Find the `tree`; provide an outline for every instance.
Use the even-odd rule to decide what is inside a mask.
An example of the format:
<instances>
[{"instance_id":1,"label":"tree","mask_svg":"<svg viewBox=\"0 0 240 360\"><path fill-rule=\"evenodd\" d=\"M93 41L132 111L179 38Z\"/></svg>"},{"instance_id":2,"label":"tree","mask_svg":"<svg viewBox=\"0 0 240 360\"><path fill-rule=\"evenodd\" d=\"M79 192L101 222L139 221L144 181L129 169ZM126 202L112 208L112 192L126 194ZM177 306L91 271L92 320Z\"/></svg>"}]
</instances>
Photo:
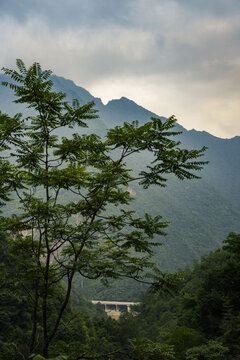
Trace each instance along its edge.
<instances>
[{"instance_id":1,"label":"tree","mask_svg":"<svg viewBox=\"0 0 240 360\"><path fill-rule=\"evenodd\" d=\"M184 360L185 358L186 350L192 347L196 346L201 345L206 342L206 340L203 335L194 329L189 328L185 326L177 326L175 328L171 334L170 338L168 339L166 343L173 346L176 353L176 359L179 360Z\"/></svg>"},{"instance_id":2,"label":"tree","mask_svg":"<svg viewBox=\"0 0 240 360\"><path fill-rule=\"evenodd\" d=\"M169 345L156 343L149 340L144 340L140 338L135 339L137 340L131 342L132 349L133 353L133 359L140 360L176 360L175 355L173 347Z\"/></svg>"},{"instance_id":3,"label":"tree","mask_svg":"<svg viewBox=\"0 0 240 360\"><path fill-rule=\"evenodd\" d=\"M229 350L216 341L210 340L208 343L197 347L190 348L186 353L186 360L225 360L230 359L228 355L229 355Z\"/></svg>"},{"instance_id":4,"label":"tree","mask_svg":"<svg viewBox=\"0 0 240 360\"><path fill-rule=\"evenodd\" d=\"M199 150L180 149L180 143L173 138L180 133L174 130L175 120L174 116L165 121L155 118L141 126L136 122L124 124L108 131L104 140L95 134L79 134L79 129L87 127L87 121L98 117L93 103L81 105L75 98L71 104L66 101L64 93L52 91L51 70L44 71L39 64L35 63L27 69L23 62L18 59L17 64L18 71L5 68L1 69L14 81L2 83L11 88L17 98L15 103L23 103L35 113L24 119L20 113L12 117L0 113L0 147L12 150L10 154L16 161L10 176L3 181L15 191L19 200L19 213L7 219L5 229L15 234L11 252L16 258L19 276L26 289L32 309L32 330L29 348L30 353L35 351L37 334L42 334L42 355L48 358L48 349L56 334L64 312L69 302L74 274L78 271L82 276L92 279L99 278L106 282L110 278L128 277L162 289L170 286L174 279L157 269L151 259L153 247L159 243L153 237L165 235L164 229L168 224L162 221L160 216L152 217L147 213L144 218L138 218L127 207L133 199L127 190L129 184L134 181L146 188L153 184L165 187L168 174L174 174L181 180L199 178L194 172L201 169L205 162L197 159L204 154L205 147ZM149 150L153 155L153 162L136 174L127 168L126 161L130 156ZM56 301L57 317L50 322L50 304L54 303L56 285L64 279L66 286L66 290L61 305ZM64 137L60 138L59 131L66 128L77 130L70 138ZM79 221L74 221L74 215L78 215Z\"/></svg>"},{"instance_id":5,"label":"tree","mask_svg":"<svg viewBox=\"0 0 240 360\"><path fill-rule=\"evenodd\" d=\"M21 287L21 283L18 282L18 278L14 260L8 253L9 241L7 234L0 230L0 310L0 359L5 359L18 360L19 358L23 358L23 354L28 355L28 349L26 345L28 342L28 333L31 328L30 309L28 303L28 299L23 288Z\"/></svg>"}]
</instances>

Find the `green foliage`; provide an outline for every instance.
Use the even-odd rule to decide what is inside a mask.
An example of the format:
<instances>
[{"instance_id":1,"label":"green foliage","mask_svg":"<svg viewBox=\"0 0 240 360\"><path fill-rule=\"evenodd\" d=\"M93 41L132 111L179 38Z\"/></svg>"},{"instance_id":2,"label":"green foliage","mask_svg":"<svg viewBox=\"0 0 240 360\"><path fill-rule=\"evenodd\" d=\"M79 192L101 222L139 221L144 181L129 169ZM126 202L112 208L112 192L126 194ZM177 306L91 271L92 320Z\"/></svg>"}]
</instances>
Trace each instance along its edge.
<instances>
[{"instance_id":1,"label":"green foliage","mask_svg":"<svg viewBox=\"0 0 240 360\"><path fill-rule=\"evenodd\" d=\"M13 202L17 214L0 219L0 269L1 273L0 290L0 359L19 360L34 352L33 359L72 360L88 358L127 360L130 356L135 359L238 359L240 351L239 342L240 330L239 297L239 264L240 235L233 233L229 234L223 248L202 258L201 262L196 262L192 268L174 275L168 275L157 269L152 258L154 247L165 233L167 222L160 217L158 206L150 206L158 191L155 185L159 185L164 193L167 179L171 182L173 173L179 180L197 178L195 171L200 169L204 163L197 160L204 150L184 150L175 138L179 132L175 130L175 118L164 121L154 118L143 126L136 122L110 129L104 139L95 134L82 134L82 128L86 128L88 121L97 117L92 102L83 106L74 100L70 105L61 92L52 91L52 84L49 78L50 72L42 70L38 63L27 69L21 61L17 61L18 71L3 69L13 80L14 84L4 84L14 90L18 103L26 104L32 111L31 117L24 119L20 113L12 117L0 113L0 192L1 208L5 211L4 205L15 191L19 199ZM115 279L133 278L143 284L150 284L159 291L157 295L149 291L143 296L139 315L124 314L118 322L103 316L85 301L75 298L75 291L82 291L81 287L73 286L73 279L76 273L80 273L81 279L97 279L101 282L110 283ZM188 201L189 185L183 185L181 195L187 202L176 203L179 212L175 219L178 229L185 220L184 236L194 236L196 241L187 248L191 252L207 250L201 242L202 232L197 235L195 218L202 200L215 221L215 209L204 185L196 191L198 199L193 209ZM180 188L180 183L161 205L166 208L170 197L175 197ZM141 187L150 188L136 197L129 194L129 185L137 194ZM142 161L136 162L136 155L140 159L149 153L147 167ZM143 202L153 211L151 216L140 207ZM187 208L193 215L190 225L186 221ZM232 219L225 208L220 206L228 222ZM181 250L176 241L174 245L177 255ZM60 128L66 137L58 137ZM130 296L136 293L132 285ZM69 137L69 130L77 132ZM114 290L109 291L109 295L114 297ZM129 207L135 199L135 206ZM170 290L171 295L165 293Z\"/></svg>"},{"instance_id":2,"label":"green foliage","mask_svg":"<svg viewBox=\"0 0 240 360\"><path fill-rule=\"evenodd\" d=\"M0 359L3 360L18 360L18 355L16 350L16 346L15 343L4 342L0 341Z\"/></svg>"},{"instance_id":3,"label":"green foliage","mask_svg":"<svg viewBox=\"0 0 240 360\"><path fill-rule=\"evenodd\" d=\"M203 256L200 262L196 261L191 269L187 269L179 274L179 289L171 296L153 295L148 291L142 299L139 315L133 320L128 317L124 323L124 317L120 322L122 330L127 328L126 333L129 338L134 338L134 327L137 333L154 342L173 346L176 359L225 359L238 359L240 351L239 343L240 329L240 303L239 284L240 268L238 248L240 239L239 234L231 233L227 238L222 249Z\"/></svg>"},{"instance_id":4,"label":"green foliage","mask_svg":"<svg viewBox=\"0 0 240 360\"><path fill-rule=\"evenodd\" d=\"M233 310L232 304L228 305L224 302L224 312L219 315L218 322L213 321L214 326L217 326L218 332L209 334L210 330L202 326L202 322L207 321L210 328L212 318L208 318L200 311L204 299L200 297L203 295L202 288L211 273L225 269L229 259L233 255L225 249L211 253L207 256L203 257L201 262L195 262L193 269L187 269L178 274L179 282L179 290L170 296L165 294L154 294L147 292L143 298L140 307L140 313L135 317L130 314L125 314L120 317L118 324L118 337L121 343L120 348L124 349L131 344L137 343L135 338L142 338L139 343L139 352L133 353L136 358L148 358L155 355L154 350L159 351L164 348L163 345L174 349L174 359L185 359L187 354L191 357L195 350L216 358L217 355L228 354L237 359L237 355L239 351L238 338L239 340L239 323L238 318L239 310ZM213 340L217 338L217 345L213 347L214 342L207 343L210 336ZM223 288L221 297L221 301L225 302L226 296ZM229 295L228 303L234 297L234 290ZM209 313L213 309L209 307ZM109 333L115 333L111 329Z\"/></svg>"},{"instance_id":5,"label":"green foliage","mask_svg":"<svg viewBox=\"0 0 240 360\"><path fill-rule=\"evenodd\" d=\"M166 345L168 344L163 344L155 343L149 340L145 340L140 338L137 338L137 339L131 342L131 345L133 353L134 359L143 360L174 360L175 358L175 353L172 346Z\"/></svg>"},{"instance_id":6,"label":"green foliage","mask_svg":"<svg viewBox=\"0 0 240 360\"><path fill-rule=\"evenodd\" d=\"M230 359L228 355L229 353L229 349L223 346L219 343L215 341L211 340L206 344L198 347L194 347L191 349L187 350L186 355L186 360L202 360L200 359L209 360L225 360Z\"/></svg>"},{"instance_id":7,"label":"green foliage","mask_svg":"<svg viewBox=\"0 0 240 360\"><path fill-rule=\"evenodd\" d=\"M173 346L174 350L176 353L176 359L183 360L185 359L185 355L187 350L188 349L195 346L203 344L207 341L206 340L203 335L194 329L189 328L185 326L177 326L172 332L167 342L168 344Z\"/></svg>"},{"instance_id":8,"label":"green foliage","mask_svg":"<svg viewBox=\"0 0 240 360\"><path fill-rule=\"evenodd\" d=\"M47 360L46 358L38 354L39 355L34 355L30 356L30 359L33 360ZM67 360L68 358L68 357L64 355L61 355L53 358L49 358L49 360Z\"/></svg>"},{"instance_id":9,"label":"green foliage","mask_svg":"<svg viewBox=\"0 0 240 360\"><path fill-rule=\"evenodd\" d=\"M27 69L22 60L17 59L18 71L5 68L1 69L13 82L4 81L3 85L13 90L16 97L15 103L22 104L33 110L33 114L24 120L20 114L13 117L0 113L0 143L3 149L12 150L11 156L15 156L15 164L3 179L4 186L2 198L11 189L15 190L18 197L21 212L6 220L5 229L14 233L11 250L16 262L20 281L25 289L32 312L32 328L30 344L30 353L36 348L38 333L42 336L42 355L48 357L49 348L59 329L70 299L73 279L76 272L89 279L100 279L105 283L111 278L129 277L145 283L152 284L155 288L172 286L172 279L157 269L151 259L153 249L158 243L153 240L155 235L162 236L167 225L159 215L153 216L146 214L142 217L136 217L135 212L126 209L133 199L127 190L128 185L134 181L145 188L153 184L165 186L167 174L173 174L181 180L198 178L194 172L200 170L206 162L197 160L206 150L186 150L179 147L180 143L173 138L180 133L174 130L176 119L172 117L164 122L156 117L140 127L137 122L130 124L126 123L109 130L104 140L94 134L82 134L76 133L70 138L64 137L60 139L56 132L60 129L86 128L88 120L97 118L93 102L81 106L78 100L73 100L71 104L66 101L64 93L52 91L51 71L41 69L40 63L35 63ZM134 155L147 150L153 154L152 160L145 169L140 169L136 174L126 167L125 160ZM65 189L74 194L74 201L63 202L60 195ZM66 285L65 291L61 294L57 285L64 278ZM116 212L109 211L113 206L118 208ZM79 217L78 224L74 220L74 215ZM52 307L57 310L52 313Z\"/></svg>"},{"instance_id":10,"label":"green foliage","mask_svg":"<svg viewBox=\"0 0 240 360\"><path fill-rule=\"evenodd\" d=\"M0 311L0 360L5 359L18 360L24 356L27 356L27 352L28 350L25 345L29 340L30 322L31 324L30 309L25 292L18 280L18 274L15 265L14 260L8 252L9 244L9 237L4 232L0 231Z\"/></svg>"},{"instance_id":11,"label":"green foliage","mask_svg":"<svg viewBox=\"0 0 240 360\"><path fill-rule=\"evenodd\" d=\"M28 359L30 338L31 334L31 300L29 303L23 284L19 280L17 272L17 266L14 256L8 253L10 239L3 232L0 237L0 262L1 266L0 297L0 360L10 359L13 360ZM107 352L114 348L118 332L118 327L116 321L106 317L102 310L98 312L93 305L73 293L72 298L65 312L53 342L50 348L50 357L54 358L59 354L66 356L72 356L73 360L75 353L76 357L85 352L94 349L94 354L103 352ZM54 302L49 304L50 309L49 321L54 322L57 316L57 309L65 290L64 284L59 284L55 290ZM35 349L35 353L40 353L43 343L43 336L41 327L38 329L37 338L38 344ZM83 312L86 311L88 315Z\"/></svg>"},{"instance_id":12,"label":"green foliage","mask_svg":"<svg viewBox=\"0 0 240 360\"><path fill-rule=\"evenodd\" d=\"M230 244L225 246L222 253L216 252L215 257L219 256L219 258L225 262L213 264L214 266L208 270L196 295L196 304L195 308L199 318L199 324L200 326L208 336L221 336L222 332L222 326L223 319L231 314L236 316L238 313L240 304L239 301L240 295L238 286L240 277L239 268L239 256L237 252L235 252L235 248L240 239L239 235L231 233L225 243Z\"/></svg>"},{"instance_id":13,"label":"green foliage","mask_svg":"<svg viewBox=\"0 0 240 360\"><path fill-rule=\"evenodd\" d=\"M186 360L219 359L239 359L239 338L240 320L239 307L233 308L236 301L234 291L229 290L234 283L222 290L223 311L218 321L218 332L209 335L209 330L202 325L204 319L211 325L209 318L199 312L207 294L202 290L206 283L218 289L218 284L208 282L211 274L218 271L224 276L224 271L228 270L228 262L233 265L235 260L238 264L238 255L224 249L203 257L201 262L196 262L193 268L181 273L179 287L179 291L172 296L168 295L147 293L142 300L139 316L135 316L127 313L121 316L118 322L108 318L99 316L95 311L92 319L80 312L80 301L74 300L75 308L69 305L66 310L55 337L49 349L49 358L74 360L83 358L113 359L117 358L124 360L131 356L134 360L147 359L182 359ZM0 254L1 274L6 273L10 275L1 278L0 299L1 314L0 349L0 359L7 359L20 360L25 355L26 360L28 349L25 344L29 339L30 331L30 309L26 301L26 295L21 286L17 286L16 271L17 265L13 259L14 255L8 254L9 240L6 235L2 232ZM58 290L55 288L55 303L49 304L51 313L49 319L52 323L57 315L58 302L65 291L64 287L58 284ZM34 353L41 352L42 334L38 331L39 350ZM239 239L239 235L231 234L231 238ZM223 276L223 281L230 281L227 277ZM38 355L39 359L46 358Z\"/></svg>"},{"instance_id":14,"label":"green foliage","mask_svg":"<svg viewBox=\"0 0 240 360\"><path fill-rule=\"evenodd\" d=\"M239 258L238 257L240 253L240 234L237 234L232 232L232 233L229 234L227 238L227 239L222 243L227 244L223 246L223 249L233 254L235 258Z\"/></svg>"},{"instance_id":15,"label":"green foliage","mask_svg":"<svg viewBox=\"0 0 240 360\"><path fill-rule=\"evenodd\" d=\"M203 180L183 182L175 178L168 179L167 188L152 187L142 192L141 187L131 186L135 200L132 204L133 210L137 210L138 216L142 216L145 211L155 215L161 214L164 220L169 220L171 225L167 228L168 236L165 247L156 248L154 261L165 271L171 272L191 264L192 260L221 246L222 242L230 231L239 232L240 198L240 169L237 165L240 154L239 138L227 139L217 138L207 133L193 130L187 131L177 123L176 131L184 131L175 138L181 141L181 147L192 148L200 148L205 144L208 148L204 158L210 161L201 174ZM150 117L156 115L125 98L111 101L106 105L102 104L100 99L95 98L82 88L75 85L73 81L51 75L54 91L66 92L68 102L75 97L82 103L95 101L96 107L99 111L100 119L93 119L88 122L89 128L83 129L89 134L95 132L99 135L104 136L107 128L122 124L127 119L128 123L138 118L140 124L147 122ZM3 111L9 114L14 114L21 111L25 117L33 115L33 110L24 108L24 104L12 104L13 96L11 90L6 88L0 88L0 102ZM148 151L128 157L127 166L131 169L149 164L152 159L152 154ZM55 132L60 136L70 136L75 129L60 128ZM17 212L16 202L9 202L3 214ZM133 295L138 292L137 284L126 286L126 295L135 288ZM119 285L114 283L113 294L117 293ZM8 81L7 76L0 74L0 80ZM67 191L65 196L62 192L61 197L69 198ZM97 286L91 285L89 291ZM86 295L88 295L88 289L85 285Z\"/></svg>"}]
</instances>

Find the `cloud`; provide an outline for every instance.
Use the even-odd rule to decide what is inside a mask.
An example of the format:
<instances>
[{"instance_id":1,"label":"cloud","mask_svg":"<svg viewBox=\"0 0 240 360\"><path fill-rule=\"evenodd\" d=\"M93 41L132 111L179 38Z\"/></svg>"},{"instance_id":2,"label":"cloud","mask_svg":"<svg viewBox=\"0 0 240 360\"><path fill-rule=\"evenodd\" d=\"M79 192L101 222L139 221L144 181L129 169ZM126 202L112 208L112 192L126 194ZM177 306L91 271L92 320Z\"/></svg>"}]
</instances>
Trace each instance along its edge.
<instances>
[{"instance_id":1,"label":"cloud","mask_svg":"<svg viewBox=\"0 0 240 360\"><path fill-rule=\"evenodd\" d=\"M169 115L174 113L180 117L180 122L188 128L204 129L221 136L232 136L240 133L240 128L237 121L240 109L238 103L240 88L240 50L239 46L240 28L239 18L240 4L238 0L194 0L190 1L174 0L71 0L67 1L27 0L23 1L11 0L7 2L0 0L1 7L0 22L0 38L1 48L0 61L3 66L14 66L15 59L21 57L28 65L37 60L46 68L51 68L55 73L72 79L106 101L111 98L125 95L161 115Z\"/></svg>"},{"instance_id":2,"label":"cloud","mask_svg":"<svg viewBox=\"0 0 240 360\"><path fill-rule=\"evenodd\" d=\"M93 0L89 1L81 0L55 0L21 0L23 1L15 0L0 0L1 10L1 17L10 16L17 20L20 23L24 23L33 18L37 18L47 23L50 28L60 28L76 26L92 27L92 26L96 27L104 25L104 23L124 23L124 19L128 19L126 15L130 11L132 0Z\"/></svg>"}]
</instances>

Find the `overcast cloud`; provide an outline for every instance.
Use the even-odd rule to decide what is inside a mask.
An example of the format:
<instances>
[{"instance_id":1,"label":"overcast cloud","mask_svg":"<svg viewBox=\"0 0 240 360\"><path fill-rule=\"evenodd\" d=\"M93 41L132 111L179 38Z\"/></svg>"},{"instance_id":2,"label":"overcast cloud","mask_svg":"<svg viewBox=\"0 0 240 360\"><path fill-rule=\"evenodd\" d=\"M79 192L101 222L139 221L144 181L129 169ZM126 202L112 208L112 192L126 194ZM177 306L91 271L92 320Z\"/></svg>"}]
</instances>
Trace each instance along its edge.
<instances>
[{"instance_id":1,"label":"overcast cloud","mask_svg":"<svg viewBox=\"0 0 240 360\"><path fill-rule=\"evenodd\" d=\"M205 130L219 137L232 137L240 134L240 70L240 0L105 0L0 0L0 65L10 67L14 66L16 58L22 58L28 65L38 60L44 68L51 68L56 74L69 78L106 102L111 99L126 96L152 111L164 116L176 115L180 123L188 129Z\"/></svg>"}]
</instances>

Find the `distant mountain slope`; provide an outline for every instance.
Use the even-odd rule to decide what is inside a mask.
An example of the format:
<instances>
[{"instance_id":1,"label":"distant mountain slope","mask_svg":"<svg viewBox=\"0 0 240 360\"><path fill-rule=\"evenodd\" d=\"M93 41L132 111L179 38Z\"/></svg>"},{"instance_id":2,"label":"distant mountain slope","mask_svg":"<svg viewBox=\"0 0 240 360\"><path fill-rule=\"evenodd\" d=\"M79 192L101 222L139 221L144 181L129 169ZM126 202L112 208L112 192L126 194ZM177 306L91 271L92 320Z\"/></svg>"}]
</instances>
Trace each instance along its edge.
<instances>
[{"instance_id":1,"label":"distant mountain slope","mask_svg":"<svg viewBox=\"0 0 240 360\"><path fill-rule=\"evenodd\" d=\"M80 103L84 104L88 102L94 101L96 105L96 106L99 110L104 106L101 100L101 99L93 97L88 91L81 87L76 85L72 80L64 79L66 78L55 76L57 75L52 75L51 79L54 83L54 87L55 91L61 91L67 94L67 98L71 100L71 99L76 98L80 101Z\"/></svg>"},{"instance_id":2,"label":"distant mountain slope","mask_svg":"<svg viewBox=\"0 0 240 360\"><path fill-rule=\"evenodd\" d=\"M223 139L213 136L206 132L201 132L194 130L189 131L184 131L182 135L182 142L188 147L201 147L203 144L209 148L206 152L206 157L211 163L203 170L202 175L205 181L206 181L219 191L224 196L237 205L240 206L240 136L237 136L231 139Z\"/></svg>"},{"instance_id":3,"label":"distant mountain slope","mask_svg":"<svg viewBox=\"0 0 240 360\"><path fill-rule=\"evenodd\" d=\"M137 187L133 188L136 200L133 205L139 214L150 212L154 214L161 214L165 220L169 220L171 224L168 231L169 236L163 240L166 245L156 250L156 261L166 270L172 270L190 263L193 259L218 247L229 231L240 231L240 136L232 139L221 139L204 132L194 130L188 131L178 124L176 129L182 131L180 139L185 147L194 148L200 148L204 145L208 147L205 158L211 161L200 174L203 180L181 182L170 177L167 189L153 187L146 192ZM124 97L120 99L111 101L105 106L100 99L93 97L88 91L61 77L53 76L52 79L56 90L65 92L68 99L78 98L81 104L94 100L99 111L100 119L89 121L89 131L96 131L103 135L106 129L126 121L130 122L137 119L141 124L157 115L145 109L134 102ZM11 114L21 111L25 113L25 108L12 103L13 95L8 89L0 87L0 110ZM134 158L134 163L147 163L150 159L149 154L145 153L140 159ZM4 76L0 74L0 81L4 80Z\"/></svg>"}]
</instances>

